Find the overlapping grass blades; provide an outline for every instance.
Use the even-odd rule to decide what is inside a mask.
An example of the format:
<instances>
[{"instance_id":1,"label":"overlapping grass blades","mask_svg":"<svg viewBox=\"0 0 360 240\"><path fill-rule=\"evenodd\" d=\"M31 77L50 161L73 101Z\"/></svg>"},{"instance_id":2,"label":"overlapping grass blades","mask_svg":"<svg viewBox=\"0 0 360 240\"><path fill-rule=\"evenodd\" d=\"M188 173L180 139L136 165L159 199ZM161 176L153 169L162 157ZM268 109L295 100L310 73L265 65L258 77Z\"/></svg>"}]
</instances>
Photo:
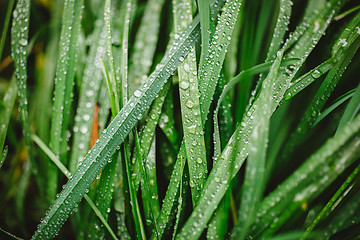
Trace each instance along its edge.
<instances>
[{"instance_id":1,"label":"overlapping grass blades","mask_svg":"<svg viewBox=\"0 0 360 240\"><path fill-rule=\"evenodd\" d=\"M198 21L194 21L185 31L177 41L177 45L169 50L154 72L150 75L148 79L134 94L127 104L121 110L109 125L98 141L86 156L82 163L77 169L47 214L32 239L50 238L54 235L69 216L71 212L79 202L91 184L104 167L112 155L147 109L168 78L174 71L188 53L185 49L194 44L198 37L199 31L197 26Z\"/></svg>"},{"instance_id":2,"label":"overlapping grass blades","mask_svg":"<svg viewBox=\"0 0 360 240\"><path fill-rule=\"evenodd\" d=\"M350 238L358 234L360 132L359 99L360 87L355 75L359 66L360 20L357 3L345 0L274 1L208 0L203 1L123 0L90 1L76 0L41 1L32 6L30 21L20 19L16 8L11 33L18 41L12 43L13 60L6 56L0 63L0 163L0 185L5 187L0 190L0 228L25 238L33 234L33 227L60 189L54 204L40 223L32 239L60 238L93 239L204 239L285 239ZM29 91L19 88L20 98L16 103L17 78L12 69L28 80ZM11 54L7 39L7 26L3 26L3 55ZM40 147L29 153L26 148L32 144L27 138L31 131L32 140ZM22 35L30 28L31 41L22 41ZM11 1L6 14L0 14L9 23ZM51 101L54 75L56 80L54 99ZM49 156L53 163L48 172ZM29 61L28 69L20 64ZM18 0L19 6L29 0ZM59 175L59 169L70 178ZM27 17L30 8L24 6ZM24 108L27 97L30 104ZM24 116L28 108L30 117ZM19 46L24 51L16 53Z\"/></svg>"},{"instance_id":3,"label":"overlapping grass blades","mask_svg":"<svg viewBox=\"0 0 360 240\"><path fill-rule=\"evenodd\" d=\"M53 111L50 136L50 146L55 155L63 159L66 155L67 138L66 133L70 116L70 110L72 101L74 80L75 74L76 48L80 30L80 23L82 15L83 3L82 1L78 1L66 0L64 4L64 8L62 28L59 45L59 55L57 65L55 80L55 85ZM48 178L47 195L50 202L54 200L57 192L58 176L56 167L50 163L48 171Z\"/></svg>"}]
</instances>

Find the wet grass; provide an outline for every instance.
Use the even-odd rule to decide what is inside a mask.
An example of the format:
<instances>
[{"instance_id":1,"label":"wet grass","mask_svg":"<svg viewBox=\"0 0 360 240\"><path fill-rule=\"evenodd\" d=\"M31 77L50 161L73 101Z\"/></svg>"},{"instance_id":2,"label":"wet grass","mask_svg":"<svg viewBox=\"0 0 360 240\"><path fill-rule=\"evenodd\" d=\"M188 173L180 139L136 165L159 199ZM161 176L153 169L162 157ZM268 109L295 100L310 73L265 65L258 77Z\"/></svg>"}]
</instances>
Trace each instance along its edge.
<instances>
[{"instance_id":1,"label":"wet grass","mask_svg":"<svg viewBox=\"0 0 360 240\"><path fill-rule=\"evenodd\" d=\"M29 239L305 239L355 239L359 237L360 135L360 87L358 79L360 36L360 8L354 1L340 0L277 1L213 0L190 1L136 0L71 0L41 1L18 0L1 3L2 34L0 48L0 215L0 238Z\"/></svg>"}]
</instances>

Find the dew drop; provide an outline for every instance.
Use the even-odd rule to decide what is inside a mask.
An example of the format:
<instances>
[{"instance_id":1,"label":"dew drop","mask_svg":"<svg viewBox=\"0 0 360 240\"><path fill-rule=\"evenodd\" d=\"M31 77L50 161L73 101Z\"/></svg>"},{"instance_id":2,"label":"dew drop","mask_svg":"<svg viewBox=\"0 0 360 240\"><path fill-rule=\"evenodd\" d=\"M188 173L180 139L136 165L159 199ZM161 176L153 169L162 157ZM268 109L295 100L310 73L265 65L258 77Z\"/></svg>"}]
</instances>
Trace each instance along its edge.
<instances>
[{"instance_id":1,"label":"dew drop","mask_svg":"<svg viewBox=\"0 0 360 240\"><path fill-rule=\"evenodd\" d=\"M186 81L180 81L179 86L181 88L185 90L186 89L189 87L189 83Z\"/></svg>"}]
</instances>

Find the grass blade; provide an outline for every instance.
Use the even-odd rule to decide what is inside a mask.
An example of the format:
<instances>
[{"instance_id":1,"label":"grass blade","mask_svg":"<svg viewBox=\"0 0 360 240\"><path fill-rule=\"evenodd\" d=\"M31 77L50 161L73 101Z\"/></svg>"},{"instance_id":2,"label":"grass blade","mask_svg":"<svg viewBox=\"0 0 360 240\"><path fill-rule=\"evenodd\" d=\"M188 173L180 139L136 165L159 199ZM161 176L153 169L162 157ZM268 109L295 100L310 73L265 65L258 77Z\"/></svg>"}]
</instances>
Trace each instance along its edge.
<instances>
[{"instance_id":1,"label":"grass blade","mask_svg":"<svg viewBox=\"0 0 360 240\"><path fill-rule=\"evenodd\" d=\"M71 103L75 72L75 57L77 41L79 36L81 15L82 15L83 1L77 1L65 0L62 28L59 45L59 56L57 62L54 97L53 114L51 123L50 140L50 146L54 153L65 162L63 154L66 153L66 131L68 126ZM57 168L50 163L48 171L48 199L51 203L54 199L57 191Z\"/></svg>"},{"instance_id":2,"label":"grass blade","mask_svg":"<svg viewBox=\"0 0 360 240\"><path fill-rule=\"evenodd\" d=\"M192 200L194 207L207 177L207 163L205 145L203 127L201 119L199 100L199 92L198 87L195 48L193 47L187 57L179 67L178 69L179 81L179 89L184 138L190 177L190 184L192 195ZM173 0L173 8L175 27L175 35L181 33L187 25L191 24L192 16L191 1Z\"/></svg>"}]
</instances>

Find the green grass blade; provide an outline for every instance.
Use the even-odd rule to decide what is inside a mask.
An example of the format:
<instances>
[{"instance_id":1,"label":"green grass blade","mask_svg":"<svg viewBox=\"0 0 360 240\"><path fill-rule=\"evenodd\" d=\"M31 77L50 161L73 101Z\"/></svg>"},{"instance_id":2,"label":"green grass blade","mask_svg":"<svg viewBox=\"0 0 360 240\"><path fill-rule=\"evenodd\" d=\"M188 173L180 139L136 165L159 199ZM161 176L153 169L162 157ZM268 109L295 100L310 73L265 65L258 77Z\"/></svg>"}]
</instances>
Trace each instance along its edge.
<instances>
[{"instance_id":1,"label":"green grass blade","mask_svg":"<svg viewBox=\"0 0 360 240\"><path fill-rule=\"evenodd\" d=\"M82 1L77 1L65 0L62 28L59 45L59 56L57 62L54 97L53 114L51 123L50 140L50 147L57 156L63 155L66 151L66 132L68 125L71 103L75 72L75 57L77 41L79 36L81 15L82 15ZM57 190L57 168L50 163L48 171L48 190L47 195L50 202L54 200ZM65 162L65 158L61 160Z\"/></svg>"},{"instance_id":2,"label":"green grass blade","mask_svg":"<svg viewBox=\"0 0 360 240\"><path fill-rule=\"evenodd\" d=\"M358 112L360 108L360 84L359 84L351 98L350 102L349 102L341 119L338 127L337 132L338 132L353 119Z\"/></svg>"},{"instance_id":3,"label":"green grass blade","mask_svg":"<svg viewBox=\"0 0 360 240\"><path fill-rule=\"evenodd\" d=\"M255 216L256 208L262 197L264 186L265 163L267 146L269 132L270 118L272 113L269 104L271 104L271 99L273 95L273 86L276 80L282 57L282 52L279 51L272 67L266 79L264 80L261 92L258 99L254 103L255 110L253 114L253 119L254 123L251 135L249 138L248 151L248 158L245 173L244 185L239 212L239 219L232 233L232 237L236 239L244 239L246 236L249 228L253 223Z\"/></svg>"},{"instance_id":4,"label":"green grass blade","mask_svg":"<svg viewBox=\"0 0 360 240\"><path fill-rule=\"evenodd\" d=\"M136 36L133 53L132 53L130 62L132 63L129 69L129 77L130 81L129 83L130 91L131 95L146 79L149 73L153 60L157 44L158 37L160 29L160 20L162 8L165 0L151 0L146 3L144 16L143 16L138 30Z\"/></svg>"},{"instance_id":5,"label":"green grass blade","mask_svg":"<svg viewBox=\"0 0 360 240\"><path fill-rule=\"evenodd\" d=\"M334 103L323 111L321 113L318 117L316 121L314 122L314 126L316 125L323 119L327 116L338 107L349 99L354 95L354 90L351 90L351 91L345 94Z\"/></svg>"},{"instance_id":6,"label":"green grass blade","mask_svg":"<svg viewBox=\"0 0 360 240\"><path fill-rule=\"evenodd\" d=\"M0 119L0 149L2 152L4 145L5 141L8 127L11 115L11 113L12 109L13 109L17 94L17 81L14 75L11 80L8 88L4 97L2 101L2 107L0 107L0 115L2 116Z\"/></svg>"},{"instance_id":7,"label":"green grass blade","mask_svg":"<svg viewBox=\"0 0 360 240\"><path fill-rule=\"evenodd\" d=\"M37 135L32 135L32 139L44 152L49 158L66 177L70 179L71 177L71 173L63 164L58 158L46 145ZM114 233L101 213L94 203L92 201L90 197L88 197L85 193L84 197L85 199L103 224L104 224L106 228L109 232L113 239L117 239L116 235Z\"/></svg>"},{"instance_id":8,"label":"green grass blade","mask_svg":"<svg viewBox=\"0 0 360 240\"><path fill-rule=\"evenodd\" d=\"M199 95L196 63L195 48L192 48L186 59L184 59L182 64L178 67L179 83L179 91L184 138L190 177L190 184L192 195L192 200L194 207L207 177L207 163L205 145L203 127L201 119L199 100ZM173 0L173 8L175 27L175 35L180 33L192 22L192 14L191 1Z\"/></svg>"},{"instance_id":9,"label":"green grass blade","mask_svg":"<svg viewBox=\"0 0 360 240\"><path fill-rule=\"evenodd\" d=\"M154 72L150 75L147 81L137 90L129 101L109 125L105 133L101 135L100 139L86 156L83 162L78 168L61 193L47 214L34 235L33 239L49 238L55 234L79 202L86 191L97 176L105 166L109 157L115 152L117 147L122 143L128 134L142 116L149 106L166 81L181 62L180 60L185 57L188 52L185 48L192 46L199 36L198 20L194 20L193 24L188 28L178 40L176 45L169 50Z\"/></svg>"},{"instance_id":10,"label":"green grass blade","mask_svg":"<svg viewBox=\"0 0 360 240\"><path fill-rule=\"evenodd\" d=\"M8 8L7 9L5 18L4 22L3 29L0 41L0 60L1 62L3 50L5 43L8 30L11 14L14 4L15 1L14 0L10 0L8 4Z\"/></svg>"},{"instance_id":11,"label":"green grass blade","mask_svg":"<svg viewBox=\"0 0 360 240\"><path fill-rule=\"evenodd\" d=\"M87 61L85 66L81 89L80 90L78 104L75 117L75 122L73 130L74 133L73 138L73 142L69 167L70 172L74 172L78 165L83 159L90 147L91 126L92 126L94 108L97 100L102 83L101 58L103 58L105 53L103 22L102 20L97 20L92 36L93 41L88 54Z\"/></svg>"}]
</instances>

